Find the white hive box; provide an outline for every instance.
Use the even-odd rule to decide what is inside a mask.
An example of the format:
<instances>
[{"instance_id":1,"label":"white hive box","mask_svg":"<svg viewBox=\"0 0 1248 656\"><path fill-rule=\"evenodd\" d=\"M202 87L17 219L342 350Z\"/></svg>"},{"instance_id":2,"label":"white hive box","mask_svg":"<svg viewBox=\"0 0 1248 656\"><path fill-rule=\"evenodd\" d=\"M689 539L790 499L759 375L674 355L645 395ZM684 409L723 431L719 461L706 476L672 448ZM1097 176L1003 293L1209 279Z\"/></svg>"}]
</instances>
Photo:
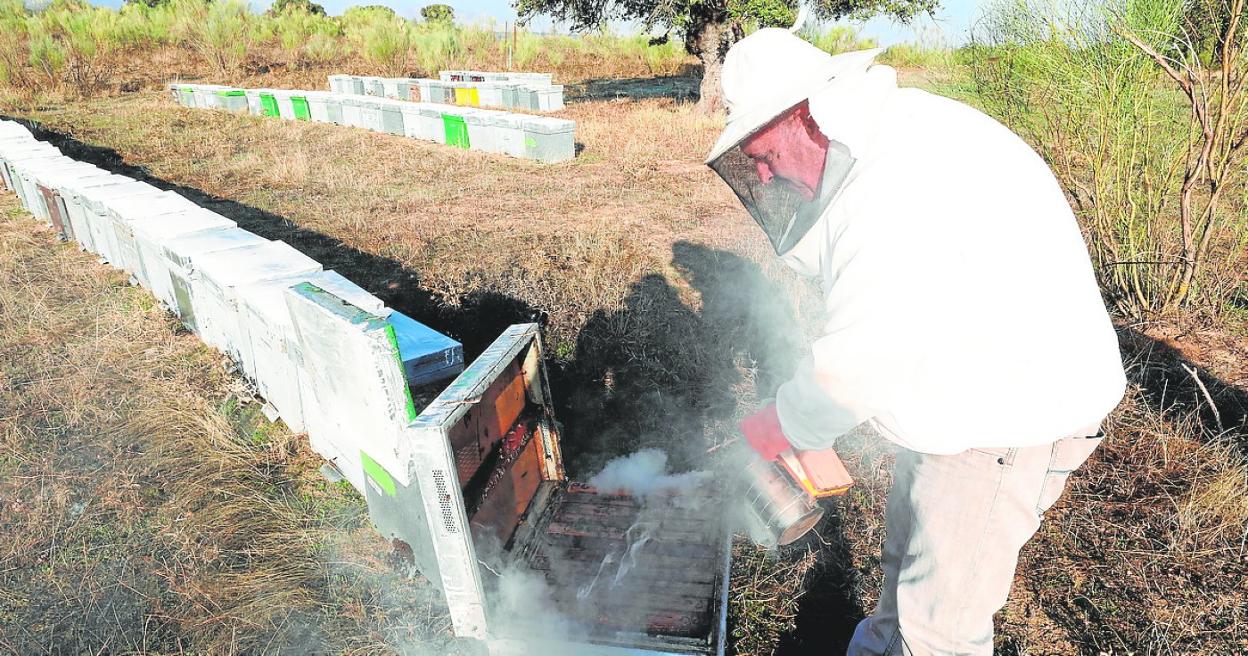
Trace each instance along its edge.
<instances>
[{"instance_id":1,"label":"white hive box","mask_svg":"<svg viewBox=\"0 0 1248 656\"><path fill-rule=\"evenodd\" d=\"M270 91L276 101L278 109L279 115L282 119L293 120L296 118L294 107L291 99L294 94L292 91L281 89L271 89Z\"/></svg>"},{"instance_id":2,"label":"white hive box","mask_svg":"<svg viewBox=\"0 0 1248 656\"><path fill-rule=\"evenodd\" d=\"M247 104L248 112L253 115L259 116L263 116L263 105L261 99L261 90L257 89L246 89L244 91Z\"/></svg>"},{"instance_id":3,"label":"white hive box","mask_svg":"<svg viewBox=\"0 0 1248 656\"><path fill-rule=\"evenodd\" d=\"M483 152L499 152L499 142L492 123L488 117L496 112L486 110L477 110L463 115L467 127L470 141L470 149Z\"/></svg>"},{"instance_id":4,"label":"white hive box","mask_svg":"<svg viewBox=\"0 0 1248 656\"><path fill-rule=\"evenodd\" d=\"M92 188L123 184L134 182L130 177L116 174L101 174L68 182L59 189L65 204L76 239L85 250L98 254L101 252L101 246L95 243L91 213L82 194Z\"/></svg>"},{"instance_id":5,"label":"white hive box","mask_svg":"<svg viewBox=\"0 0 1248 656\"><path fill-rule=\"evenodd\" d=\"M27 190L18 172L17 162L26 162L41 159L46 159L63 157L59 150L40 141L20 146L6 149L0 156L3 160L3 166L5 179L10 188L17 196L24 207L28 207Z\"/></svg>"},{"instance_id":6,"label":"white hive box","mask_svg":"<svg viewBox=\"0 0 1248 656\"><path fill-rule=\"evenodd\" d=\"M24 146L28 146L39 143L28 135L22 135L15 133L9 133L7 134L0 134L0 180L5 188L11 191L14 190L8 174L4 153L9 150Z\"/></svg>"},{"instance_id":7,"label":"white hive box","mask_svg":"<svg viewBox=\"0 0 1248 656\"><path fill-rule=\"evenodd\" d=\"M34 181L43 202L43 208L48 214L52 224L66 240L77 239L69 217L68 208L61 192L61 188L77 180L107 175L105 171L86 162L79 162L77 166L61 166L39 167L33 171Z\"/></svg>"},{"instance_id":8,"label":"white hive box","mask_svg":"<svg viewBox=\"0 0 1248 656\"><path fill-rule=\"evenodd\" d=\"M381 83L382 91L381 95L387 98L394 99L401 99L399 84L400 80L396 78L382 78Z\"/></svg>"},{"instance_id":9,"label":"white hive box","mask_svg":"<svg viewBox=\"0 0 1248 656\"><path fill-rule=\"evenodd\" d=\"M70 195L64 190L70 186L108 177L108 172L85 163L83 167L71 169L55 169L42 171L37 176L37 183L44 198L45 204L52 215L54 224L59 223L66 238L71 239L82 245L82 239L78 234L69 211Z\"/></svg>"},{"instance_id":10,"label":"white hive box","mask_svg":"<svg viewBox=\"0 0 1248 656\"><path fill-rule=\"evenodd\" d=\"M36 171L43 169L66 169L78 166L78 162L62 155L50 157L36 156L28 158L22 157L13 159L10 166L10 174L20 191L18 195L27 210L46 224L51 224L51 220L45 207L43 199L38 189L35 177Z\"/></svg>"},{"instance_id":11,"label":"white hive box","mask_svg":"<svg viewBox=\"0 0 1248 656\"><path fill-rule=\"evenodd\" d=\"M405 103L399 108L403 118L404 137L424 140L428 139L422 130L422 119L418 104L413 103Z\"/></svg>"},{"instance_id":12,"label":"white hive box","mask_svg":"<svg viewBox=\"0 0 1248 656\"><path fill-rule=\"evenodd\" d=\"M237 362L241 362L243 336L237 312L237 293L242 286L322 271L320 264L283 242L270 242L244 253L219 252L200 256L191 273L192 297L200 337L207 343L216 347Z\"/></svg>"},{"instance_id":13,"label":"white hive box","mask_svg":"<svg viewBox=\"0 0 1248 656\"><path fill-rule=\"evenodd\" d=\"M184 236L198 234L231 230L244 232L235 227L235 222L207 209L194 207L171 214L165 214L136 219L131 224L132 233L138 253L141 273L136 275L160 302L177 314L177 303L173 291L165 249L167 245ZM261 238L255 237L258 243L265 242Z\"/></svg>"},{"instance_id":14,"label":"white hive box","mask_svg":"<svg viewBox=\"0 0 1248 656\"><path fill-rule=\"evenodd\" d=\"M364 89L363 94L378 97L384 96L385 91L383 78L372 76L366 76L362 78Z\"/></svg>"},{"instance_id":15,"label":"white hive box","mask_svg":"<svg viewBox=\"0 0 1248 656\"><path fill-rule=\"evenodd\" d=\"M95 167L67 157L17 161L16 167L29 202L29 211L46 224L56 227L64 235L68 235L58 216L54 215L56 208L53 202L54 188L47 184L41 184L41 180L50 175L54 177L58 172L72 175L76 172L86 172L93 171Z\"/></svg>"},{"instance_id":16,"label":"white hive box","mask_svg":"<svg viewBox=\"0 0 1248 656\"><path fill-rule=\"evenodd\" d=\"M433 80L427 79L414 79L412 82L417 89L419 96L418 100L421 102L430 102L430 85Z\"/></svg>"},{"instance_id":17,"label":"white hive box","mask_svg":"<svg viewBox=\"0 0 1248 656\"><path fill-rule=\"evenodd\" d=\"M120 267L118 242L114 229L114 223L107 213L106 202L112 199L123 197L145 198L158 196L163 193L160 189L145 183L134 181L128 181L120 184L82 188L78 190L78 196L84 206L84 214L90 227L93 243L98 248L96 252L108 262Z\"/></svg>"},{"instance_id":18,"label":"white hive box","mask_svg":"<svg viewBox=\"0 0 1248 656\"><path fill-rule=\"evenodd\" d=\"M314 122L329 123L335 122L331 118L328 103L334 95L323 92L311 91L304 94L308 104L310 120Z\"/></svg>"},{"instance_id":19,"label":"white hive box","mask_svg":"<svg viewBox=\"0 0 1248 656\"><path fill-rule=\"evenodd\" d=\"M499 148L498 152L516 157L525 157L525 150L524 132L522 127L523 115L506 113L499 113L492 118Z\"/></svg>"},{"instance_id":20,"label":"white hive box","mask_svg":"<svg viewBox=\"0 0 1248 656\"><path fill-rule=\"evenodd\" d=\"M503 96L501 83L495 82L482 82L474 85L477 89L479 105L483 107L503 107Z\"/></svg>"},{"instance_id":21,"label":"white hive box","mask_svg":"<svg viewBox=\"0 0 1248 656\"><path fill-rule=\"evenodd\" d=\"M574 121L547 117L526 117L521 123L524 132L525 150L524 157L547 163L554 163L572 159L575 155L574 131L575 125Z\"/></svg>"},{"instance_id":22,"label":"white hive box","mask_svg":"<svg viewBox=\"0 0 1248 656\"><path fill-rule=\"evenodd\" d=\"M342 109L342 114L343 124L354 127L364 127L359 96L353 95L344 95L339 97Z\"/></svg>"},{"instance_id":23,"label":"white hive box","mask_svg":"<svg viewBox=\"0 0 1248 656\"><path fill-rule=\"evenodd\" d=\"M369 98L363 98L358 101L360 109L360 119L361 127L378 132L384 132L381 105L377 100Z\"/></svg>"},{"instance_id":24,"label":"white hive box","mask_svg":"<svg viewBox=\"0 0 1248 656\"><path fill-rule=\"evenodd\" d=\"M286 290L299 282L307 282L380 316L385 316L389 312L380 300L334 271L323 271L292 278L242 287L238 292L240 322L247 335L242 365L255 382L260 393L275 408L291 430L298 432L306 430L303 408L302 390L309 383L297 364L303 359L297 352L298 346L290 313L285 301Z\"/></svg>"},{"instance_id":25,"label":"white hive box","mask_svg":"<svg viewBox=\"0 0 1248 656\"><path fill-rule=\"evenodd\" d=\"M303 398L304 418L312 448L333 463L362 494L365 482L362 452L373 462L379 463L405 485L409 483L410 450L419 446L402 439L403 430L418 414L405 378L393 328L384 318L365 311L311 284L299 284L286 291L286 299L293 325L301 361L297 363L308 379L307 392Z\"/></svg>"},{"instance_id":26,"label":"white hive box","mask_svg":"<svg viewBox=\"0 0 1248 656\"><path fill-rule=\"evenodd\" d=\"M418 106L419 119L418 130L419 138L438 143L445 143L445 130L442 112L443 105L437 105L430 103L423 103Z\"/></svg>"},{"instance_id":27,"label":"white hive box","mask_svg":"<svg viewBox=\"0 0 1248 656\"><path fill-rule=\"evenodd\" d=\"M540 87L536 89L539 111L557 111L564 109L563 92L563 85L552 85L547 87Z\"/></svg>"},{"instance_id":28,"label":"white hive box","mask_svg":"<svg viewBox=\"0 0 1248 656\"><path fill-rule=\"evenodd\" d=\"M154 197L141 196L137 197L126 196L109 198L103 201L106 213L112 222L118 248L117 259L113 264L131 274L145 287L151 289L151 284L143 270L143 264L134 229L134 223L152 219L165 219L167 215L178 213L187 213L200 208L192 202L172 191L165 191Z\"/></svg>"},{"instance_id":29,"label":"white hive box","mask_svg":"<svg viewBox=\"0 0 1248 656\"><path fill-rule=\"evenodd\" d=\"M145 249L144 254L149 279L155 281L161 278L160 269L165 272L163 289L158 289L154 284L153 291L187 328L198 333L192 286L192 275L199 257L230 250L241 258L251 251L271 242L252 233L237 227L230 221L230 226L215 228L201 228L191 232L164 234L171 226L141 226L139 232L141 248L147 248L149 243L158 251L149 258ZM208 220L190 216L189 221Z\"/></svg>"}]
</instances>

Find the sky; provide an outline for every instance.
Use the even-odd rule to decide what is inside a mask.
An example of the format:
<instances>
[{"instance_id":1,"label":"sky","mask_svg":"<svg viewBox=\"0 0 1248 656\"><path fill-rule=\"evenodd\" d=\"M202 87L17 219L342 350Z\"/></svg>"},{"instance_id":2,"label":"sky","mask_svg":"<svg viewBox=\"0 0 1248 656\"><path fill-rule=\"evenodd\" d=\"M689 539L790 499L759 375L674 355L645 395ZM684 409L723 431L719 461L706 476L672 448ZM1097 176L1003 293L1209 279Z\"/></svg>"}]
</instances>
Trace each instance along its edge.
<instances>
[{"instance_id":1,"label":"sky","mask_svg":"<svg viewBox=\"0 0 1248 656\"><path fill-rule=\"evenodd\" d=\"M874 19L861 25L862 36L875 38L882 47L903 42L922 42L926 44L960 45L967 40L969 28L978 15L985 0L943 0L943 6L937 13L934 21L926 18L914 26L903 26L884 19ZM332 15L339 15L349 6L360 4L382 4L392 7L402 16L410 18L418 17L419 9L425 5L439 2L453 6L458 21L467 22L492 20L499 24L514 21L516 16L509 0L316 0ZM548 17L540 17L530 22L530 28L539 31L567 31L567 26L553 25ZM249 0L254 9L265 9L272 0ZM118 7L123 0L92 0L98 5ZM621 32L635 29L628 25L617 25L616 29Z\"/></svg>"}]
</instances>

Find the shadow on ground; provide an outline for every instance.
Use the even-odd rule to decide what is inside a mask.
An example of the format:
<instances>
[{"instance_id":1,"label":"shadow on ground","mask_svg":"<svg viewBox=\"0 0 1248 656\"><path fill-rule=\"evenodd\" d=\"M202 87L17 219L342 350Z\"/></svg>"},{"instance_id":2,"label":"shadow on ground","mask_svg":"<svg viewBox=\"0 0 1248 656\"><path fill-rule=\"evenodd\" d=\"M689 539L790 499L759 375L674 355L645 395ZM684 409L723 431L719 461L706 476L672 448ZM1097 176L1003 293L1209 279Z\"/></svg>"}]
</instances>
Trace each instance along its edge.
<instances>
[{"instance_id":1,"label":"shadow on ground","mask_svg":"<svg viewBox=\"0 0 1248 656\"><path fill-rule=\"evenodd\" d=\"M1238 444L1242 453L1248 458L1248 390L1225 381L1207 368L1191 361L1172 345L1131 328L1119 328L1119 336L1131 381L1140 385L1144 391L1144 397L1152 408L1165 414L1168 419L1177 419L1193 411L1198 412L1203 426L1208 432L1224 434Z\"/></svg>"},{"instance_id":2,"label":"shadow on ground","mask_svg":"<svg viewBox=\"0 0 1248 656\"><path fill-rule=\"evenodd\" d=\"M683 102L696 102L699 98L699 77L688 73L675 76L648 78L594 79L573 84L565 85L565 99L569 101L582 101L619 99L636 100L650 98L669 98Z\"/></svg>"}]
</instances>

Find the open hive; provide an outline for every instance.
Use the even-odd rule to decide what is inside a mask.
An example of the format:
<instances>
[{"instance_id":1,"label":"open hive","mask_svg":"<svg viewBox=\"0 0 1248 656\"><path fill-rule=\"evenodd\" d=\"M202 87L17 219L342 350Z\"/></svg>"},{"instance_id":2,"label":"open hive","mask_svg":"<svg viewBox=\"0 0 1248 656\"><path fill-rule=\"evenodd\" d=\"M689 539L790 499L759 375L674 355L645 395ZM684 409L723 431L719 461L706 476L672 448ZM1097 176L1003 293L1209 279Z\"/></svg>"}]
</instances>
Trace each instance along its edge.
<instances>
[{"instance_id":1,"label":"open hive","mask_svg":"<svg viewBox=\"0 0 1248 656\"><path fill-rule=\"evenodd\" d=\"M553 416L535 324L512 326L419 414L411 425L410 442L417 456L407 484L389 480L365 488L374 523L409 552L422 572L444 590L456 634L523 651L527 639L550 640L556 624L560 641L574 644L576 654L619 653L722 654L729 550L726 533L710 490L695 489L638 498L604 491L566 480L561 461L559 427ZM521 611L498 602L505 572L529 574Z\"/></svg>"}]
</instances>

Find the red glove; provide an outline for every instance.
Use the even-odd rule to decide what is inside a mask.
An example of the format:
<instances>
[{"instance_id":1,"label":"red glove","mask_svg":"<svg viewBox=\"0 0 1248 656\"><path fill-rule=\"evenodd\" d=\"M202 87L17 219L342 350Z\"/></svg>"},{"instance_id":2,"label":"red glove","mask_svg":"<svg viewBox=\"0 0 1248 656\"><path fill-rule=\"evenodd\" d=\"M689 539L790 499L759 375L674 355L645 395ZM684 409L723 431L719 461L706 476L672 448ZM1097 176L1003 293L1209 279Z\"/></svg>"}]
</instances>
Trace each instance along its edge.
<instances>
[{"instance_id":1,"label":"red glove","mask_svg":"<svg viewBox=\"0 0 1248 656\"><path fill-rule=\"evenodd\" d=\"M747 417L740 422L739 427L740 431L752 448L766 461L775 461L782 452L793 448L783 433L775 404L771 403L754 414Z\"/></svg>"}]
</instances>

